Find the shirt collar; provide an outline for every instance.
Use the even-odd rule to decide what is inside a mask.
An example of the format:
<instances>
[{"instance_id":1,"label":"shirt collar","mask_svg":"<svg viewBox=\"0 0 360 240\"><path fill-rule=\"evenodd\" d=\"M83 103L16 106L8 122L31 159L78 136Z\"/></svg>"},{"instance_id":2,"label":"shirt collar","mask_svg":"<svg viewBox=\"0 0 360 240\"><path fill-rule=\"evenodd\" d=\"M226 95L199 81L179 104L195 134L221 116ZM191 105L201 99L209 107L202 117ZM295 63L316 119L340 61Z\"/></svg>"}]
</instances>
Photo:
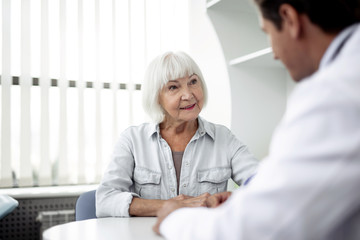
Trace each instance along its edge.
<instances>
[{"instance_id":1,"label":"shirt collar","mask_svg":"<svg viewBox=\"0 0 360 240\"><path fill-rule=\"evenodd\" d=\"M157 133L157 136L160 136L160 131L159 124L153 123L149 123L148 128L148 136L151 137L155 134Z\"/></svg>"},{"instance_id":2,"label":"shirt collar","mask_svg":"<svg viewBox=\"0 0 360 240\"><path fill-rule=\"evenodd\" d=\"M324 67L333 61L337 56L341 50L345 43L350 37L356 29L357 28L359 24L353 24L342 31L338 34L327 49L324 55L321 60L320 65L320 69Z\"/></svg>"},{"instance_id":3,"label":"shirt collar","mask_svg":"<svg viewBox=\"0 0 360 240\"><path fill-rule=\"evenodd\" d=\"M198 117L198 128L195 134L195 139L199 138L206 134L208 134L214 141L214 136L215 134L213 128L211 128L211 125L205 120L199 116ZM148 136L151 137L155 134L157 134L158 138L160 135L160 131L159 124L151 123L147 126L149 126L148 131Z\"/></svg>"},{"instance_id":4,"label":"shirt collar","mask_svg":"<svg viewBox=\"0 0 360 240\"><path fill-rule=\"evenodd\" d=\"M199 123L198 129L196 133L197 136L198 134L198 138L206 134L207 134L214 140L215 137L213 136L215 135L214 130L208 122L201 117L199 115L198 120L198 125Z\"/></svg>"}]
</instances>

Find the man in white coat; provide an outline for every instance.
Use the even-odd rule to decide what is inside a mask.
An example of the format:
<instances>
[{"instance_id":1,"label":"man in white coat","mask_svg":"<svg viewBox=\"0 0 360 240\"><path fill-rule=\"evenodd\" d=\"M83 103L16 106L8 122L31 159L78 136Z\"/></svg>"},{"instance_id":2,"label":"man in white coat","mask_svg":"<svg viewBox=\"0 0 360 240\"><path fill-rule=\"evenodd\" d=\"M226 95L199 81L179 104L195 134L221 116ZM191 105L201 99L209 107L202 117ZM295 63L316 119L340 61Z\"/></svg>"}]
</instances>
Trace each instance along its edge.
<instances>
[{"instance_id":1,"label":"man in white coat","mask_svg":"<svg viewBox=\"0 0 360 240\"><path fill-rule=\"evenodd\" d=\"M261 28L266 32L270 39L275 59L281 60L294 80L298 83L288 102L288 107L284 116L273 136L268 157L264 160L256 175L247 187L238 190L232 194L224 193L214 195L208 199L208 206L213 208L183 208L176 200L167 204L158 212L158 220L153 230L168 239L243 239L247 240L282 239L327 239L360 239L360 47L359 0L254 0L259 8Z\"/></svg>"}]
</instances>

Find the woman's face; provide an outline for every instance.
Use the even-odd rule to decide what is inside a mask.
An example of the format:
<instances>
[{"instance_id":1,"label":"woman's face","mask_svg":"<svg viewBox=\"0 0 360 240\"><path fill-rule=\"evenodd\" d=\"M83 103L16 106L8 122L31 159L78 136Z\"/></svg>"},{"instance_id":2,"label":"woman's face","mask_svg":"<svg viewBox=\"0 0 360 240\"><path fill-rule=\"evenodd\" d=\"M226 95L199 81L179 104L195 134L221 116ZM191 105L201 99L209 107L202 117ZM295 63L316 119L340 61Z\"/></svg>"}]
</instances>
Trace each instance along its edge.
<instances>
[{"instance_id":1,"label":"woman's face","mask_svg":"<svg viewBox=\"0 0 360 240\"><path fill-rule=\"evenodd\" d=\"M202 109L204 101L202 85L200 80L197 75L194 74L190 76L169 81L161 90L159 96L159 102L165 112L165 121L178 122L184 122L194 120L197 118Z\"/></svg>"}]
</instances>

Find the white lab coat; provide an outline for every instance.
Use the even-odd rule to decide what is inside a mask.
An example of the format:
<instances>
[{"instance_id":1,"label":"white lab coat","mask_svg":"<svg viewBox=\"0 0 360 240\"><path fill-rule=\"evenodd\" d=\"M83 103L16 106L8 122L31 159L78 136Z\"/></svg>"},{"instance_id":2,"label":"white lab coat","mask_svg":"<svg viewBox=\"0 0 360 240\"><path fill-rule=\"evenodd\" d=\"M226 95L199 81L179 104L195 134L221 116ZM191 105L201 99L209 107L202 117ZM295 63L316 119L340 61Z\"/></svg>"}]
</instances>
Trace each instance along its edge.
<instances>
[{"instance_id":1,"label":"white lab coat","mask_svg":"<svg viewBox=\"0 0 360 240\"><path fill-rule=\"evenodd\" d=\"M338 35L331 44L323 57L319 70L311 76L299 83L288 102L288 108L272 139L269 155L262 163L256 176L248 186L235 192L229 200L220 207L215 209L198 208L194 209L179 209L168 216L160 226L160 233L168 239L230 239L260 240L271 239L275 240L320 239L360 239L360 27L358 24L349 27Z\"/></svg>"}]
</instances>

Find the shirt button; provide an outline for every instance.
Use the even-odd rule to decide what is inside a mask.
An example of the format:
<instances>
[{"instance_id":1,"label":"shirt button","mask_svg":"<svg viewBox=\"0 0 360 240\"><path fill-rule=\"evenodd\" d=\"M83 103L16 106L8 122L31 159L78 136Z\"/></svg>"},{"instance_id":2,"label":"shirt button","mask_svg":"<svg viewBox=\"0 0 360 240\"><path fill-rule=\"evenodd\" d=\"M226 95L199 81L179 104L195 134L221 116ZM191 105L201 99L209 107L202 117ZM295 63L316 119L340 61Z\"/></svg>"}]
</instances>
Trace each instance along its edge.
<instances>
[{"instance_id":1,"label":"shirt button","mask_svg":"<svg viewBox=\"0 0 360 240\"><path fill-rule=\"evenodd\" d=\"M187 185L188 184L183 184L184 189Z\"/></svg>"},{"instance_id":2,"label":"shirt button","mask_svg":"<svg viewBox=\"0 0 360 240\"><path fill-rule=\"evenodd\" d=\"M185 162L185 165L188 166L189 166L189 162Z\"/></svg>"},{"instance_id":3,"label":"shirt button","mask_svg":"<svg viewBox=\"0 0 360 240\"><path fill-rule=\"evenodd\" d=\"M172 190L170 191L175 192L175 189L173 188L170 189Z\"/></svg>"},{"instance_id":4,"label":"shirt button","mask_svg":"<svg viewBox=\"0 0 360 240\"><path fill-rule=\"evenodd\" d=\"M172 168L171 164L170 166L169 164L168 169L171 170Z\"/></svg>"}]
</instances>

